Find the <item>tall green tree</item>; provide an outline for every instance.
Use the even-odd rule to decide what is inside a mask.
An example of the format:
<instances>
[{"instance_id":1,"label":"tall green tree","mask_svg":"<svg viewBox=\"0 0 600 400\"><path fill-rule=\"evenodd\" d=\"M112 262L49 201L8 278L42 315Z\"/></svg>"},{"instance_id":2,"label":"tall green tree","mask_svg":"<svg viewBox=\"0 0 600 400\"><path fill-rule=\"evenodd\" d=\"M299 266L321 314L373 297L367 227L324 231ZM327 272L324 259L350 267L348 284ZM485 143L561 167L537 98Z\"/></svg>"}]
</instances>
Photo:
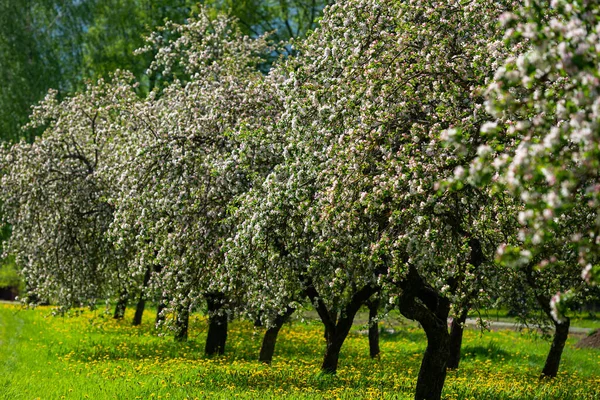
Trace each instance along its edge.
<instances>
[{"instance_id":1,"label":"tall green tree","mask_svg":"<svg viewBox=\"0 0 600 400\"><path fill-rule=\"evenodd\" d=\"M197 2L189 0L89 0L94 17L83 33L81 44L81 50L83 54L81 76L85 79L91 79L106 78L114 71L118 69L131 71L140 81L140 91L144 95L155 85L148 77L146 71L154 56L153 52L147 52L140 54L135 54L135 50L144 46L145 42L144 38L149 35L168 20L179 24L184 23L191 14L197 11Z\"/></svg>"},{"instance_id":2,"label":"tall green tree","mask_svg":"<svg viewBox=\"0 0 600 400\"><path fill-rule=\"evenodd\" d=\"M78 45L83 23L89 14L88 3L78 1L38 0L25 0L21 1L1 0L0 5L0 139L14 141L25 135L19 128L27 121L31 105L40 101L51 87L63 91L71 90L78 71L77 65L81 55ZM38 132L33 130L26 135L30 139Z\"/></svg>"},{"instance_id":3,"label":"tall green tree","mask_svg":"<svg viewBox=\"0 0 600 400\"><path fill-rule=\"evenodd\" d=\"M257 36L271 31L275 39L287 42L293 38L302 38L315 28L320 17L325 7L333 2L333 0L245 0L241 1L235 0L204 0L207 6L217 11L226 12L238 19L243 32L251 36Z\"/></svg>"},{"instance_id":4,"label":"tall green tree","mask_svg":"<svg viewBox=\"0 0 600 400\"><path fill-rule=\"evenodd\" d=\"M20 127L27 122L31 106L42 100L49 88L57 90L59 96L84 89L86 80L104 78L117 69L130 70L140 81L140 93L145 95L155 84L156 77L149 78L145 72L154 55L150 53L135 55L133 51L145 45L144 38L168 20L181 24L198 11L201 3L215 13L224 12L237 19L243 34L256 37L270 31L274 40L287 42L292 38L303 37L315 27L324 8L332 0L246 0L242 1L224 0L207 0L199 2L190 0L0 0L0 140L16 141L23 137L32 140L40 131L21 131Z\"/></svg>"}]
</instances>

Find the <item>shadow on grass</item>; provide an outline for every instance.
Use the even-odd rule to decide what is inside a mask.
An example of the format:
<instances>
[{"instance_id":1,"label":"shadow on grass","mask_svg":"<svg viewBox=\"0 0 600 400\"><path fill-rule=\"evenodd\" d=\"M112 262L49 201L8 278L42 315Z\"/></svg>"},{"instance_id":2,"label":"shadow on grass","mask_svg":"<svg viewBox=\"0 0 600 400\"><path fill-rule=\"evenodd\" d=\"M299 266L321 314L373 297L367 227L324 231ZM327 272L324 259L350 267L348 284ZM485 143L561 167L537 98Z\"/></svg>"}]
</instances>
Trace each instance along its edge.
<instances>
[{"instance_id":1,"label":"shadow on grass","mask_svg":"<svg viewBox=\"0 0 600 400\"><path fill-rule=\"evenodd\" d=\"M73 359L84 361L113 360L122 360L126 359L137 360L158 358L163 359L185 358L194 359L203 356L204 344L193 341L182 343L166 340L163 337L163 341L146 343L141 344L139 343L127 345L119 341L104 340L99 342L91 342L71 348L74 353Z\"/></svg>"},{"instance_id":2,"label":"shadow on grass","mask_svg":"<svg viewBox=\"0 0 600 400\"><path fill-rule=\"evenodd\" d=\"M385 329L380 330L380 340L395 342L400 341L406 341L418 343L422 343L425 337L423 330L411 328L403 329L402 328L398 329L397 328L393 330Z\"/></svg>"},{"instance_id":3,"label":"shadow on grass","mask_svg":"<svg viewBox=\"0 0 600 400\"><path fill-rule=\"evenodd\" d=\"M468 359L481 358L486 359L497 360L499 359L510 360L514 358L514 354L512 354L502 349L498 343L492 340L488 342L488 344L484 346L480 345L467 345L462 347L461 352L463 358Z\"/></svg>"}]
</instances>

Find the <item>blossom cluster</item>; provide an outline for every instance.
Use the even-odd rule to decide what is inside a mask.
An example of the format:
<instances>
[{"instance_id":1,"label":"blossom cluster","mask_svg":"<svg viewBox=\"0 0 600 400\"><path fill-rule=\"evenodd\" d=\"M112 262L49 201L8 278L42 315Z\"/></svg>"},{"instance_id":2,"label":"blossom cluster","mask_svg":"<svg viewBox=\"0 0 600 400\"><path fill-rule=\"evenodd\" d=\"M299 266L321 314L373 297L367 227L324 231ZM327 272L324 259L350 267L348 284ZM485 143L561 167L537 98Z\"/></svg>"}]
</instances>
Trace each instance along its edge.
<instances>
[{"instance_id":1,"label":"blossom cluster","mask_svg":"<svg viewBox=\"0 0 600 400\"><path fill-rule=\"evenodd\" d=\"M483 155L473 166L475 180L493 176L495 181L517 196L524 206L519 216L521 246L529 249L531 256L538 254L546 242L557 239L570 243L577 251L583 279L591 283L599 280L600 221L598 214L600 203L600 188L598 177L600 154L600 142L598 134L600 81L598 74L600 44L595 3L586 1L563 1L555 0L548 9L546 2L529 1L512 12L504 14L501 19L505 29L505 43L512 53L497 70L486 92L486 107L495 121L487 123L486 138L495 145L494 151Z\"/></svg>"}]
</instances>

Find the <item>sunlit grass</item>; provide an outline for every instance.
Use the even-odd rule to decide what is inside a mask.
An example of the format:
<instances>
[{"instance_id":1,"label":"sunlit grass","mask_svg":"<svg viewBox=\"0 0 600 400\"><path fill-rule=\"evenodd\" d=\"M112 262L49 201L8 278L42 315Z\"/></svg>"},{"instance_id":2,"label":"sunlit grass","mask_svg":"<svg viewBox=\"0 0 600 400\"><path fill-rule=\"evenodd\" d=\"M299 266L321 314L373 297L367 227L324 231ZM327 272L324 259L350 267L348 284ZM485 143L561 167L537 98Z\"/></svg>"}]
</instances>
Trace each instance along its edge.
<instances>
[{"instance_id":1,"label":"sunlit grass","mask_svg":"<svg viewBox=\"0 0 600 400\"><path fill-rule=\"evenodd\" d=\"M359 399L378 398L403 399L412 396L425 343L422 331L415 327L407 327L394 334L383 334L381 339L382 357L378 360L369 359L367 337L354 332L347 340L342 351L338 375L333 377L320 374L319 369L324 345L322 327L317 322L295 323L282 328L272 366L265 366L256 361L263 332L248 323L234 322L229 332L226 356L211 359L203 356L206 322L203 316L194 316L190 332L190 342L175 344L169 336L159 337L152 326L153 316L148 312L141 327L130 327L131 315L127 314L125 320L116 321L100 312L86 311L75 317L51 317L49 309L23 310L15 306L1 305L0 310L0 399L81 399L86 398L101 399L268 398L336 398ZM560 377L552 381L539 381L538 376L550 344L535 335L526 335L505 331L485 333L470 330L465 333L462 368L449 374L443 394L449 399L600 399L600 350L574 348L575 339L570 339L564 354Z\"/></svg>"},{"instance_id":2,"label":"sunlit grass","mask_svg":"<svg viewBox=\"0 0 600 400\"><path fill-rule=\"evenodd\" d=\"M577 312L570 311L568 315L570 319L570 323L571 327L594 329L600 329L600 315L596 312L583 311ZM517 324L517 319L509 313L509 311L505 309L491 309L487 310L482 310L469 312L469 318L478 318L480 317L485 320L492 321L508 322ZM540 310L536 312L543 318L543 312Z\"/></svg>"}]
</instances>

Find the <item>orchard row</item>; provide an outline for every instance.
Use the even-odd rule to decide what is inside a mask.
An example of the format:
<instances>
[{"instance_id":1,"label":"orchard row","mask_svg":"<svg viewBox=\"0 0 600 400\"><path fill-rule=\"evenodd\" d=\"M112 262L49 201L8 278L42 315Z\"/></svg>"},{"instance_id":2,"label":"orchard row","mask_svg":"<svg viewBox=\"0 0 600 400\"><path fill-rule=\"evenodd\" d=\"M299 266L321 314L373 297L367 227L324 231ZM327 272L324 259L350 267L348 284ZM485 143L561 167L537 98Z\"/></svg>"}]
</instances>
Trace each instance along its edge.
<instances>
[{"instance_id":1,"label":"orchard row","mask_svg":"<svg viewBox=\"0 0 600 400\"><path fill-rule=\"evenodd\" d=\"M29 127L45 127L45 133L32 144L20 143L1 151L1 196L3 220L13 227L5 252L15 255L27 284L27 301L47 301L65 307L96 304L111 299L138 298L141 311L147 298L160 303L158 321L170 326L178 340L186 340L189 313L205 304L211 317L206 353L224 351L227 322L233 315L258 320L272 331L269 361L280 325L297 309L311 303L325 326L326 347L322 370L335 374L341 349L357 311L363 305L395 307L406 317L419 322L429 338L414 396L418 399L440 398L447 367L457 367L462 326L469 310L500 302L528 317L540 309L556 333L542 376L556 376L569 327L568 308L587 300L599 278L600 128L598 9L589 1L506 1L348 0L328 7L319 26L306 40L284 45L270 43L268 36L252 39L242 35L232 19L203 12L183 25L170 23L148 38L144 49L156 55L147 73L160 84L146 98L139 98L132 74L118 71L111 80L90 84L83 93L59 101L52 91L33 111ZM270 66L275 51L288 54ZM454 318L453 334L448 333L447 318Z\"/></svg>"}]
</instances>

